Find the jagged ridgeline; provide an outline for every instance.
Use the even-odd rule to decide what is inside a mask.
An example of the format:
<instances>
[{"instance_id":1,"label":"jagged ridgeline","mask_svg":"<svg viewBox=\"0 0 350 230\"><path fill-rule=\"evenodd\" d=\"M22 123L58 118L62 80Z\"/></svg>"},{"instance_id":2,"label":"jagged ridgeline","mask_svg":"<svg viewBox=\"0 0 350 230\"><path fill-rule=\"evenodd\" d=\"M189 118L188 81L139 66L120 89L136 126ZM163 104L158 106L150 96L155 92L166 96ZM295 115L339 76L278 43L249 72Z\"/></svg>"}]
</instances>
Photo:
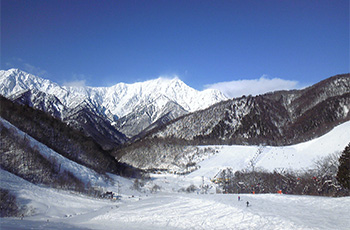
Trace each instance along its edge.
<instances>
[{"instance_id":1,"label":"jagged ridgeline","mask_svg":"<svg viewBox=\"0 0 350 230\"><path fill-rule=\"evenodd\" d=\"M146 138L161 138L165 139L170 138L182 139L191 144L265 144L277 146L294 144L306 141L317 137L324 134L334 127L350 119L350 74L334 76L312 86L301 90L281 91L269 93L262 95L236 98L216 104L207 109L186 115L173 121L159 129L153 130Z\"/></svg>"},{"instance_id":2,"label":"jagged ridgeline","mask_svg":"<svg viewBox=\"0 0 350 230\"><path fill-rule=\"evenodd\" d=\"M296 144L316 138L326 133L336 126L350 119L350 74L342 74L327 79L307 88L301 90L279 91L256 96L245 96L218 103L206 109L188 114L178 118L158 128L153 129L140 140L120 150L118 154L122 161L128 162L134 165L145 167L145 162L150 162L150 165L162 165L162 162L167 162L171 165L176 164L179 154L165 151L172 145L171 149L181 149L180 152L186 152L187 146L232 144L245 145L266 145L279 146ZM165 157L163 161L151 159L161 159Z\"/></svg>"},{"instance_id":3,"label":"jagged ridgeline","mask_svg":"<svg viewBox=\"0 0 350 230\"><path fill-rule=\"evenodd\" d=\"M34 109L28 106L15 103L1 96L0 97L0 116L18 128L38 141L44 144L58 153L67 158L80 164L90 168L100 173L110 172L126 176L135 176L139 174L139 171L125 164L117 162L115 158L110 155L111 151L106 151L91 138L87 137L82 133L69 127L68 125L42 111ZM1 133L2 137L2 141L8 137L10 133L5 131ZM45 159L40 159L39 162L46 164ZM17 143L20 145L26 145L25 144Z\"/></svg>"},{"instance_id":4,"label":"jagged ridgeline","mask_svg":"<svg viewBox=\"0 0 350 230\"><path fill-rule=\"evenodd\" d=\"M88 101L84 100L78 104L70 108L62 104L60 100L54 95L39 91L35 89L30 90L29 89L10 96L9 99L17 103L29 106L47 113L56 118L61 120L73 128L82 132L87 136L91 137L106 150L110 150L127 141L126 136L118 131L110 124L109 120L100 113L93 104Z\"/></svg>"},{"instance_id":5,"label":"jagged ridgeline","mask_svg":"<svg viewBox=\"0 0 350 230\"><path fill-rule=\"evenodd\" d=\"M223 100L227 99L220 91L212 89L198 91L188 86L178 78L169 79L160 77L160 78L147 81L130 84L120 83L110 87L77 87L61 86L56 83L50 81L16 69L0 70L0 94L13 101L47 112L53 116L60 119L74 128L83 131L87 136L91 136L96 141L105 149L111 149L129 141L139 134L165 123L184 114L206 108L211 105Z\"/></svg>"}]
</instances>

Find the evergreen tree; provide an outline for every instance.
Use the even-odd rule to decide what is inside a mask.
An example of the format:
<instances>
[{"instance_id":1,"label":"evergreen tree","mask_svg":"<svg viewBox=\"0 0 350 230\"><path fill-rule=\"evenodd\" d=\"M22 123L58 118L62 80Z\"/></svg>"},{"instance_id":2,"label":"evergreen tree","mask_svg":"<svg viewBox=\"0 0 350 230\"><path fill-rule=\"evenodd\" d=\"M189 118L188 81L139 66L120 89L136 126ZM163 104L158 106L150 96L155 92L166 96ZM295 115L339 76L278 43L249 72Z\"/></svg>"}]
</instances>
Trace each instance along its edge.
<instances>
[{"instance_id":1,"label":"evergreen tree","mask_svg":"<svg viewBox=\"0 0 350 230\"><path fill-rule=\"evenodd\" d=\"M344 150L342 154L339 159L339 164L337 176L337 179L342 186L348 189L350 189L350 143L349 143Z\"/></svg>"}]
</instances>

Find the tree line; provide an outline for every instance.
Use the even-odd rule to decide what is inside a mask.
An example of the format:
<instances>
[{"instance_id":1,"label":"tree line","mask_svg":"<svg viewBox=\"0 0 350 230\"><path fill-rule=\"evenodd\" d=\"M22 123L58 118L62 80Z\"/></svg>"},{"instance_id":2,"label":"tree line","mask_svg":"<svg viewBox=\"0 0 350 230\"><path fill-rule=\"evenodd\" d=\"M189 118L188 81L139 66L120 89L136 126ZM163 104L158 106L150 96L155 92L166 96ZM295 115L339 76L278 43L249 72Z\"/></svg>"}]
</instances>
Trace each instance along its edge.
<instances>
[{"instance_id":1,"label":"tree line","mask_svg":"<svg viewBox=\"0 0 350 230\"><path fill-rule=\"evenodd\" d=\"M350 142L349 144L342 153L335 153L328 156L315 162L315 168L313 169L297 172L289 171L281 169L277 169L272 172L265 171L260 169L256 170L247 169L234 172L232 169L228 168L221 170L213 181L218 184L219 189L224 193L278 193L300 195L308 195L331 196L335 197L340 196L350 196L350 190L349 183L350 179Z\"/></svg>"}]
</instances>

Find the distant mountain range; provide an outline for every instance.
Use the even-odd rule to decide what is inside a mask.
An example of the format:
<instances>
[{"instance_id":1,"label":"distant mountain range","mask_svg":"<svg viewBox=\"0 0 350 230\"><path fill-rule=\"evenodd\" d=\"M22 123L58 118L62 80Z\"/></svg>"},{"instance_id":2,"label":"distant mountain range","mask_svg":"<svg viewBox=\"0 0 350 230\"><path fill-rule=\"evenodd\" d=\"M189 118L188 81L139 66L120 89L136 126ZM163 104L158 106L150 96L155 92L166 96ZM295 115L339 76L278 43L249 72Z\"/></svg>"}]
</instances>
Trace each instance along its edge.
<instances>
[{"instance_id":1,"label":"distant mountain range","mask_svg":"<svg viewBox=\"0 0 350 230\"><path fill-rule=\"evenodd\" d=\"M111 87L67 87L16 69L11 69L6 71L0 70L0 94L14 101L25 104L49 113L53 116L62 120L76 128L84 131L86 135L91 136L99 142L106 148L110 148L124 143L146 130L156 127L182 115L202 109L221 101L227 99L219 90L210 90L198 91L188 86L177 78L172 79L160 78L153 80L132 84L128 84L120 83Z\"/></svg>"},{"instance_id":2,"label":"distant mountain range","mask_svg":"<svg viewBox=\"0 0 350 230\"><path fill-rule=\"evenodd\" d=\"M206 152L198 149L196 145L269 145L276 146L289 145L307 141L325 134L337 125L350 120L350 74L344 74L331 77L303 90L278 91L256 96L244 96L239 98L229 99L217 90L196 91L178 79L166 79L162 78L133 84L127 84L121 83L111 87L66 87L16 69L5 70L0 71L0 94L14 102L32 107L59 119L80 132L91 138L116 158L119 162L123 162L142 169L181 169L192 170L195 165L193 159L198 159L214 154L210 149Z\"/></svg>"},{"instance_id":3,"label":"distant mountain range","mask_svg":"<svg viewBox=\"0 0 350 230\"><path fill-rule=\"evenodd\" d=\"M307 88L301 90L281 91L269 93L262 95L236 98L220 102L206 109L181 116L164 125L154 129L141 139L119 151L115 156L122 161L144 169L165 169L170 167L176 170L190 170L194 164L192 160L211 153L201 153L194 147L200 145L261 145L282 146L295 144L307 141L323 135L336 126L350 120L350 74L344 74L332 77Z\"/></svg>"}]
</instances>

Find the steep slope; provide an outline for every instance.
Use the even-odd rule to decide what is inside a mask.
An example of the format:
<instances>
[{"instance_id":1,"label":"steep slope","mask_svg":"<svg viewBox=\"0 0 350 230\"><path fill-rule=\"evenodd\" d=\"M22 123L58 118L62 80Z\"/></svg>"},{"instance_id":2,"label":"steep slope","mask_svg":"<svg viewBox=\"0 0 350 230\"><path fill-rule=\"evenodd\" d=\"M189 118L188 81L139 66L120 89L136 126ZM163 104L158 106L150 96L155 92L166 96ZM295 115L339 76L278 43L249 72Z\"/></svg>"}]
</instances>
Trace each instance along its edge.
<instances>
[{"instance_id":1,"label":"steep slope","mask_svg":"<svg viewBox=\"0 0 350 230\"><path fill-rule=\"evenodd\" d=\"M89 184L95 186L104 186L108 181L106 175L98 173L92 169L77 163L63 156L20 130L4 119L0 118L1 138L2 145L0 147L3 154L1 160L1 168L10 172L32 183L36 184L38 183L47 185L51 187L58 187L62 188L66 184L76 184L84 189L85 186Z\"/></svg>"},{"instance_id":2,"label":"steep slope","mask_svg":"<svg viewBox=\"0 0 350 230\"><path fill-rule=\"evenodd\" d=\"M115 127L117 127L120 131L136 138L141 137L150 130L165 124L176 118L181 116L187 114L187 111L177 103L172 101L168 101L162 109L158 110L154 104L150 104L145 106L141 105L142 106L136 106L133 112L119 119L115 123Z\"/></svg>"},{"instance_id":3,"label":"steep slope","mask_svg":"<svg viewBox=\"0 0 350 230\"><path fill-rule=\"evenodd\" d=\"M75 129L83 132L86 136L91 137L105 149L110 150L123 144L128 141L127 137L112 126L108 120L93 104L85 100L75 107L76 108L67 109L66 115L64 116L63 121Z\"/></svg>"},{"instance_id":4,"label":"steep slope","mask_svg":"<svg viewBox=\"0 0 350 230\"><path fill-rule=\"evenodd\" d=\"M51 187L56 187L75 190L84 190L85 184L69 171L65 167L61 167L61 162L57 162L57 157L49 157L43 156L39 147L39 143L34 143L34 140L29 136L21 132L13 126L1 118L0 119L0 148L1 154L0 167L32 183L39 184L44 184Z\"/></svg>"},{"instance_id":5,"label":"steep slope","mask_svg":"<svg viewBox=\"0 0 350 230\"><path fill-rule=\"evenodd\" d=\"M18 128L38 141L44 144L61 155L71 160L101 173L112 172L124 175L131 176L134 172L139 174L138 170L133 170L133 168L118 162L109 154L112 152L103 150L100 145L95 142L92 138L87 137L82 133L71 128L61 121L52 117L45 113L27 106L20 105L0 96L0 104L1 108L0 112L0 116Z\"/></svg>"},{"instance_id":6,"label":"steep slope","mask_svg":"<svg viewBox=\"0 0 350 230\"><path fill-rule=\"evenodd\" d=\"M160 124L159 119L166 117L169 120L194 111L205 108L215 103L227 99L221 92L214 90L197 91L191 88L177 78L172 79L162 78L131 84L127 84L121 83L109 88L97 88L99 94L105 99L99 103L109 110L113 117L108 116L115 121L115 127L129 137L135 136L151 125L156 126ZM98 101L97 96L95 101ZM117 116L119 120L115 119Z\"/></svg>"},{"instance_id":7,"label":"steep slope","mask_svg":"<svg viewBox=\"0 0 350 230\"><path fill-rule=\"evenodd\" d=\"M27 105L36 109L47 112L48 113L52 116L56 118L63 119L66 108L55 95L47 94L36 89L32 89L34 90L29 90L21 91L17 93L10 96L9 99L23 105Z\"/></svg>"},{"instance_id":8,"label":"steep slope","mask_svg":"<svg viewBox=\"0 0 350 230\"><path fill-rule=\"evenodd\" d=\"M108 150L119 146L128 140L125 136L113 127L108 121L104 114L100 113L100 111L94 104L89 101L85 100L71 108L64 106L56 96L39 91L36 89L30 90L22 91L9 97L13 101L23 105L27 105L45 112L56 118L60 119L73 128L81 131L87 136L91 137L101 145L104 149Z\"/></svg>"}]
</instances>

